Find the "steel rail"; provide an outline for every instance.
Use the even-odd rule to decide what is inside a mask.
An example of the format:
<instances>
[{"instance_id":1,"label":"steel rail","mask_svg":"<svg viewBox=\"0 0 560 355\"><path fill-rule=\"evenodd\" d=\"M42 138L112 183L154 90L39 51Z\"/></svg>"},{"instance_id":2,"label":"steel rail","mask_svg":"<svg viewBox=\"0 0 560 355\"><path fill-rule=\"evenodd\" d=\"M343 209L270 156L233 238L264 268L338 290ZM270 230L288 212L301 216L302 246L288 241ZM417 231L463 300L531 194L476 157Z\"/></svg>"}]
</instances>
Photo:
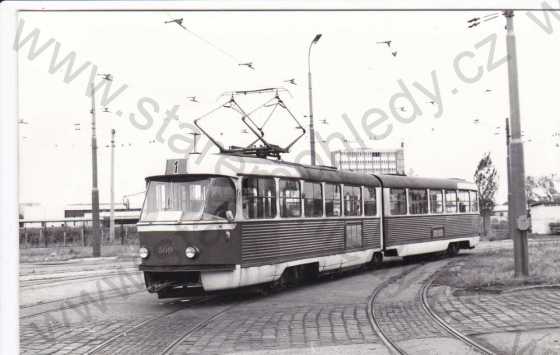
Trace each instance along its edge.
<instances>
[{"instance_id":1,"label":"steel rail","mask_svg":"<svg viewBox=\"0 0 560 355\"><path fill-rule=\"evenodd\" d=\"M20 288L27 288L35 286L58 286L59 283L62 283L79 280L96 279L115 276L120 275L128 271L122 270L117 271L113 271L101 274L82 275L78 275L71 277L66 277L62 276L42 278L29 280L20 280ZM137 269L127 269L130 271L137 271Z\"/></svg>"},{"instance_id":2,"label":"steel rail","mask_svg":"<svg viewBox=\"0 0 560 355\"><path fill-rule=\"evenodd\" d=\"M367 312L369 321L372 327L384 344L392 354L398 354L405 355L408 353L398 346L396 342L391 340L383 331L376 318L374 303L380 292L392 283L401 278L404 277L417 268L415 267L410 267L405 270L399 274L389 278L381 283L378 287L375 288L368 301L368 312Z\"/></svg>"},{"instance_id":3,"label":"steel rail","mask_svg":"<svg viewBox=\"0 0 560 355\"><path fill-rule=\"evenodd\" d=\"M218 312L206 319L198 323L166 347L160 354L163 355L168 354L182 341L188 336L198 330L204 327L217 318L218 318L236 306L236 304L233 304L222 310Z\"/></svg>"},{"instance_id":4,"label":"steel rail","mask_svg":"<svg viewBox=\"0 0 560 355\"><path fill-rule=\"evenodd\" d=\"M443 320L440 316L435 313L431 307L428 302L428 289L432 284L435 279L435 275L429 281L424 284L421 290L420 295L423 307L426 313L437 323L453 337L460 340L472 348L484 354L491 355L495 355L496 353L480 344L475 341L459 331Z\"/></svg>"},{"instance_id":5,"label":"steel rail","mask_svg":"<svg viewBox=\"0 0 560 355\"><path fill-rule=\"evenodd\" d=\"M106 348L109 344L135 330L140 328L145 325L149 323L166 317L170 315L184 310L184 308L178 308L178 309L159 315L152 317L137 324L131 328L117 334L105 341L95 347L91 350L87 351L86 354L90 355L100 351ZM199 304L210 300L215 298L215 296L210 296L204 298L195 300L190 304Z\"/></svg>"},{"instance_id":6,"label":"steel rail","mask_svg":"<svg viewBox=\"0 0 560 355\"><path fill-rule=\"evenodd\" d=\"M118 290L107 290L103 295L102 299L93 297L89 300L73 304L68 304L68 300L73 299L79 298L83 298L83 295L61 299L49 301L45 302L22 306L21 308L28 309L33 307L37 307L54 303L61 302L68 305L52 309L46 310L31 314L25 315L19 317L20 320L25 319L36 317L44 314L62 311L72 309L89 304L94 303L105 301L105 300L120 297L127 297L133 294L139 293L145 291L145 288L137 289L133 286L125 288L128 289L133 289L129 292L125 292Z\"/></svg>"}]
</instances>

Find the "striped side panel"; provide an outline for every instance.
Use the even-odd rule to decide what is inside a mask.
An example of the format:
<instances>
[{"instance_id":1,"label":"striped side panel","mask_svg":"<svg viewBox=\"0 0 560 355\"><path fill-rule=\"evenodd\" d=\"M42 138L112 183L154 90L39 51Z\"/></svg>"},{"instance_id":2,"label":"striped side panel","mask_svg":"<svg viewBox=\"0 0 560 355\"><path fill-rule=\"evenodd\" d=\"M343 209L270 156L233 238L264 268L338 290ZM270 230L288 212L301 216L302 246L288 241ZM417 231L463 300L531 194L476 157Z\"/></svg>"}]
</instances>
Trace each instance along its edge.
<instances>
[{"instance_id":1,"label":"striped side panel","mask_svg":"<svg viewBox=\"0 0 560 355\"><path fill-rule=\"evenodd\" d=\"M472 236L478 234L480 219L480 215L442 215L440 216L417 216L389 217L385 219L386 229L386 247L412 243ZM442 226L445 232L443 237L439 238L432 238L432 228L437 228Z\"/></svg>"},{"instance_id":2,"label":"striped side panel","mask_svg":"<svg viewBox=\"0 0 560 355\"><path fill-rule=\"evenodd\" d=\"M299 220L293 221L255 222L242 224L242 230L241 253L243 266L252 266L294 260L313 256L334 254L344 251L344 237L345 229L343 220Z\"/></svg>"},{"instance_id":3,"label":"striped side panel","mask_svg":"<svg viewBox=\"0 0 560 355\"><path fill-rule=\"evenodd\" d=\"M354 223L359 222L363 220L324 219L319 220L274 221L242 223L241 228L242 237L241 248L242 266L255 266L300 259L308 257L330 255L345 252L345 222ZM379 219L364 219L362 226L364 246L360 249L380 248Z\"/></svg>"},{"instance_id":4,"label":"striped side panel","mask_svg":"<svg viewBox=\"0 0 560 355\"><path fill-rule=\"evenodd\" d=\"M380 221L377 217L376 219L363 219L363 236L364 246L368 248L380 248L381 244L380 239Z\"/></svg>"}]
</instances>

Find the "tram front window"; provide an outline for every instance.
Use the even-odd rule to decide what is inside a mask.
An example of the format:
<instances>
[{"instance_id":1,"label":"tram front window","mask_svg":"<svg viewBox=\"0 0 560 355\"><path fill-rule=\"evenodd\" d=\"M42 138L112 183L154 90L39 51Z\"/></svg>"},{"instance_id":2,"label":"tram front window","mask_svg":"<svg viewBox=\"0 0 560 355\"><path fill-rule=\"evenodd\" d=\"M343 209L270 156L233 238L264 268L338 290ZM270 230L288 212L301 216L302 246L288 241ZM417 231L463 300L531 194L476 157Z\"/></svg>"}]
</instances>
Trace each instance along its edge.
<instances>
[{"instance_id":1,"label":"tram front window","mask_svg":"<svg viewBox=\"0 0 560 355\"><path fill-rule=\"evenodd\" d=\"M183 221L214 220L226 219L226 211L230 210L235 216L235 188L229 179L221 177L183 181L162 181L154 180L150 181L144 206L141 217L141 222L160 222Z\"/></svg>"}]
</instances>

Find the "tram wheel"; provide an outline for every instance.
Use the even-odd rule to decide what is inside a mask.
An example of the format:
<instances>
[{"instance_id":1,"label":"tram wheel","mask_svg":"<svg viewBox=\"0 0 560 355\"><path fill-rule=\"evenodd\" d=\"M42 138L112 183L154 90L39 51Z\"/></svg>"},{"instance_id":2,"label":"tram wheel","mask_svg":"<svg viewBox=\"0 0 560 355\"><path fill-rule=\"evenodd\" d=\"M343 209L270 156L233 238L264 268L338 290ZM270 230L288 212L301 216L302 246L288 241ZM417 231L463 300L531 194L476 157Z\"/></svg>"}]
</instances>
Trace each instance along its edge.
<instances>
[{"instance_id":1,"label":"tram wheel","mask_svg":"<svg viewBox=\"0 0 560 355\"><path fill-rule=\"evenodd\" d=\"M459 251L458 245L455 243L450 243L447 250L447 256L452 257L458 255Z\"/></svg>"},{"instance_id":2,"label":"tram wheel","mask_svg":"<svg viewBox=\"0 0 560 355\"><path fill-rule=\"evenodd\" d=\"M383 254L380 252L375 252L372 257L372 259L370 262L370 267L375 269L380 268L383 262Z\"/></svg>"}]
</instances>

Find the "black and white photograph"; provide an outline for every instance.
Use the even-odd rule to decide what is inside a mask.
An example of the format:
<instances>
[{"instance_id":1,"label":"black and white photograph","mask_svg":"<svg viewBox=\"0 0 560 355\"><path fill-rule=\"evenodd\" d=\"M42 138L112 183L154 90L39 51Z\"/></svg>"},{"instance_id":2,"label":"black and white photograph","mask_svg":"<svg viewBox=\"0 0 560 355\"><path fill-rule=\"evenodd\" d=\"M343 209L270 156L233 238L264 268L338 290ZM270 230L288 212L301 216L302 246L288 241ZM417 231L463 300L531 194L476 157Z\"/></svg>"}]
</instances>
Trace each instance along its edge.
<instances>
[{"instance_id":1,"label":"black and white photograph","mask_svg":"<svg viewBox=\"0 0 560 355\"><path fill-rule=\"evenodd\" d=\"M249 1L5 1L0 4L0 354L214 354L249 355L376 354L383 355L560 354L560 35L560 2L556 0L522 1Z\"/></svg>"}]
</instances>

